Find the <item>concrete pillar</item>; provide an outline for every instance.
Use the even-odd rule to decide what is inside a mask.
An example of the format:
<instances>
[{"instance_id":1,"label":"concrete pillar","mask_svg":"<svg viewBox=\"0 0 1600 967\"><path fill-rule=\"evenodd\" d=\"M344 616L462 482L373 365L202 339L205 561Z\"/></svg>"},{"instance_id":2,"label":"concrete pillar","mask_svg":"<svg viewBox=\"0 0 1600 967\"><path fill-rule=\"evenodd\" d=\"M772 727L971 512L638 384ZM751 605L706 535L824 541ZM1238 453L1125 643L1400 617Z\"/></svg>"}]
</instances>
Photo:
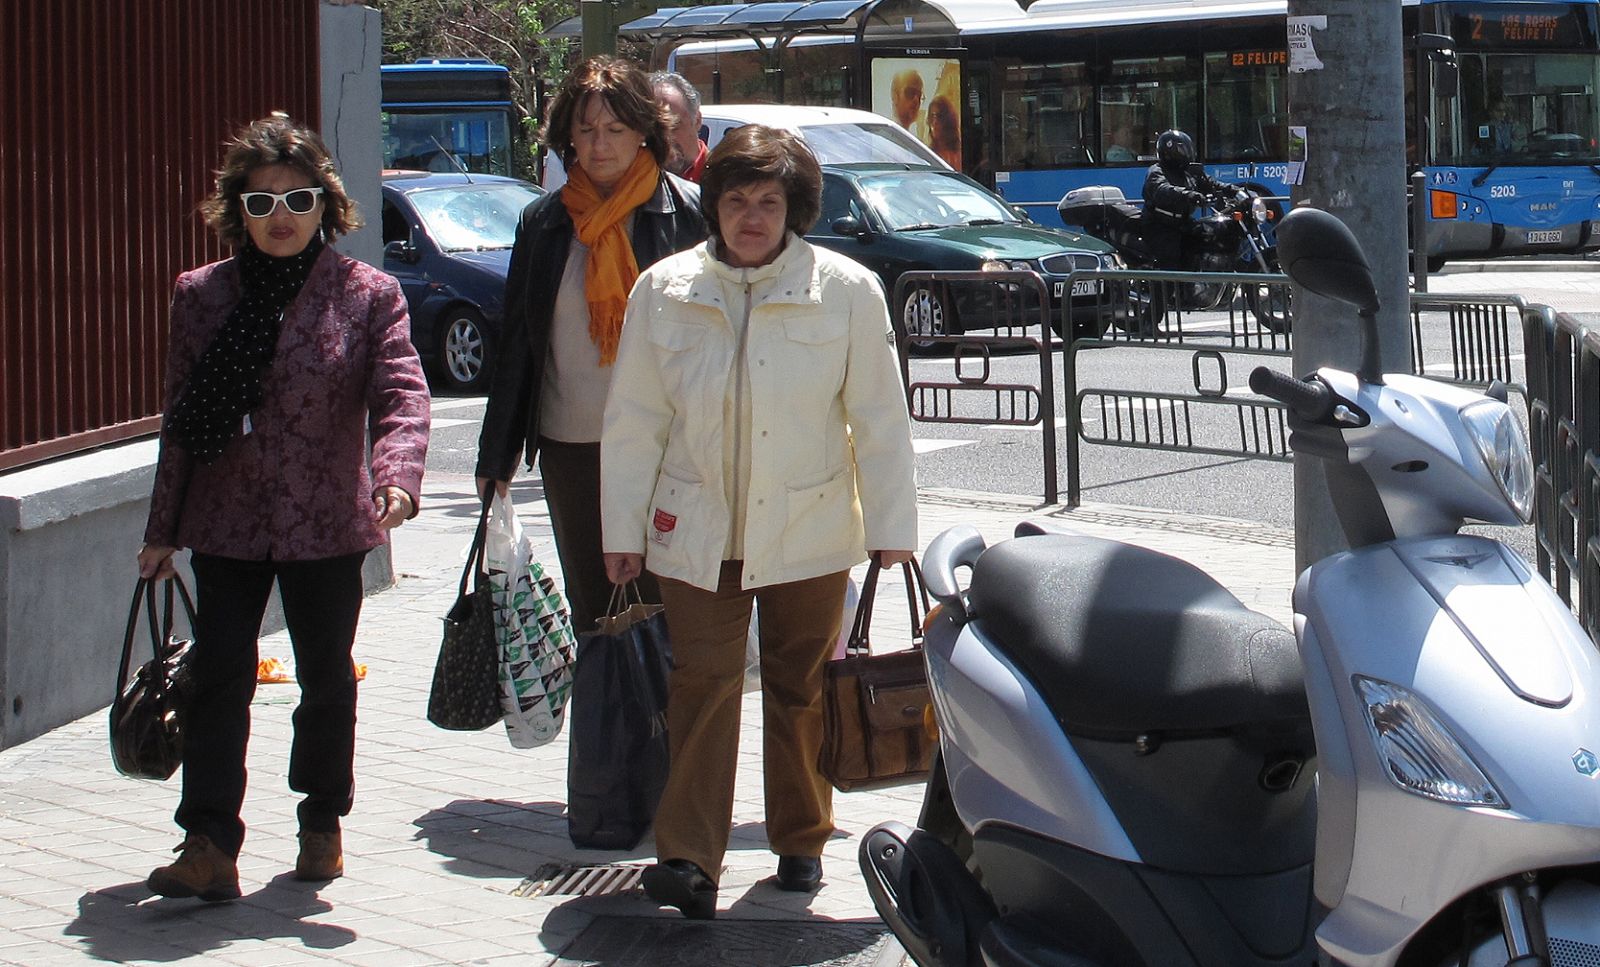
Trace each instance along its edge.
<instances>
[{"instance_id":1,"label":"concrete pillar","mask_svg":"<svg viewBox=\"0 0 1600 967\"><path fill-rule=\"evenodd\" d=\"M321 134L334 156L347 191L357 203L366 226L340 240L336 248L345 254L378 267L382 267L381 192L382 147L381 142L381 17L377 10L357 3L324 0L320 7L319 30L321 77Z\"/></svg>"},{"instance_id":2,"label":"concrete pillar","mask_svg":"<svg viewBox=\"0 0 1600 967\"><path fill-rule=\"evenodd\" d=\"M1290 126L1305 129L1303 182L1291 189L1292 202L1328 210L1350 226L1375 271L1379 299L1380 358L1385 372L1409 369L1404 82L1402 48L1401 0L1288 0ZM1294 292L1294 373L1302 375L1324 365L1354 370L1359 362L1360 342L1356 310L1297 288ZM1295 456L1296 565L1300 569L1347 546L1332 510L1320 459Z\"/></svg>"}]
</instances>

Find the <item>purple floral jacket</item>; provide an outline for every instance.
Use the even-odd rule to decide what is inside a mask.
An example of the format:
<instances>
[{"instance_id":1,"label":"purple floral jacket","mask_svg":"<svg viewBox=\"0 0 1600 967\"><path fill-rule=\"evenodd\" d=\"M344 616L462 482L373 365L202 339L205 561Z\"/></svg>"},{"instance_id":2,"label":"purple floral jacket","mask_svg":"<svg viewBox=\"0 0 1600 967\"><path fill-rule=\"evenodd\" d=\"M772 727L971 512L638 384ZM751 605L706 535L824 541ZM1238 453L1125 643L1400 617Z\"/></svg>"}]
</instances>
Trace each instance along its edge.
<instances>
[{"instance_id":1,"label":"purple floral jacket","mask_svg":"<svg viewBox=\"0 0 1600 967\"><path fill-rule=\"evenodd\" d=\"M262 381L263 401L250 415L250 432L236 437L213 463L200 463L163 433L145 540L150 545L185 547L208 554L251 560L308 560L365 551L386 542L370 497L377 487L398 486L418 502L429 433L429 394L410 335L409 319L401 288L391 276L328 248L317 258L308 279L285 313L274 359ZM165 406L170 411L197 360L239 299L240 276L231 258L179 275L173 297ZM370 422L372 448L370 474L366 458L365 433Z\"/></svg>"}]
</instances>

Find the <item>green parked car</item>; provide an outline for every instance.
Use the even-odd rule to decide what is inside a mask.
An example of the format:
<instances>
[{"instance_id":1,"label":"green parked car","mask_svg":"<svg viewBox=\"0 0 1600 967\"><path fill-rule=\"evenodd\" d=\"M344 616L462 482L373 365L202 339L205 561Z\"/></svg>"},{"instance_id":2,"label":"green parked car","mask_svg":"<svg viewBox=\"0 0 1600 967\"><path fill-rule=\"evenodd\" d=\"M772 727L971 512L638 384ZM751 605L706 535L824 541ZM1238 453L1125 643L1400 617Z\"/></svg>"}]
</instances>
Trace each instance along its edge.
<instances>
[{"instance_id":1,"label":"green parked car","mask_svg":"<svg viewBox=\"0 0 1600 967\"><path fill-rule=\"evenodd\" d=\"M1108 244L1087 235L1043 227L1022 216L1003 199L964 175L951 170L903 164L824 164L821 215L806 239L849 256L878 273L891 303L891 311L912 340L995 327L999 287L963 285L911 288L896 300L894 283L906 271L964 271L1031 270L1042 277L1050 300L1050 322L1060 334L1065 306L1077 337L1099 337L1109 318L1097 302L1099 281L1068 278L1074 269L1121 269L1121 260Z\"/></svg>"}]
</instances>

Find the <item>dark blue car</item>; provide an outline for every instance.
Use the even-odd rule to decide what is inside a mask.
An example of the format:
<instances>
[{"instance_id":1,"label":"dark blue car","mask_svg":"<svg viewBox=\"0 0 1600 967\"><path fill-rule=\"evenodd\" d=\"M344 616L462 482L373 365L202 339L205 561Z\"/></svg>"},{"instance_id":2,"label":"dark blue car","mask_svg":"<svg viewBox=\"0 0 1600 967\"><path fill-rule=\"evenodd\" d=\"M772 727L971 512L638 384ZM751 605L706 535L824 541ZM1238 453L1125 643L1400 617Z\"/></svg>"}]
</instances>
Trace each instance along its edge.
<instances>
[{"instance_id":1,"label":"dark blue car","mask_svg":"<svg viewBox=\"0 0 1600 967\"><path fill-rule=\"evenodd\" d=\"M423 361L447 389L465 393L487 392L502 320L505 279L520 212L544 191L526 182L499 176L392 171L384 173L382 216L385 270L399 279L407 299L412 325L412 339Z\"/></svg>"}]
</instances>

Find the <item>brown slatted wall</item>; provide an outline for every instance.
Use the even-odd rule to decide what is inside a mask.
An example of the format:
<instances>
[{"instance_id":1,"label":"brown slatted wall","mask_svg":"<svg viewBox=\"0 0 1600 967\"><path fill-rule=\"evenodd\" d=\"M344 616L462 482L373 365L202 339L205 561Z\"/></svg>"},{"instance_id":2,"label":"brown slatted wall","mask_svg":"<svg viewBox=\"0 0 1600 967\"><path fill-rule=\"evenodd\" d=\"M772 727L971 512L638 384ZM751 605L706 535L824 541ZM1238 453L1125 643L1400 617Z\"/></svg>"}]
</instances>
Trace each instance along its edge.
<instances>
[{"instance_id":1,"label":"brown slatted wall","mask_svg":"<svg viewBox=\"0 0 1600 967\"><path fill-rule=\"evenodd\" d=\"M319 120L317 0L7 0L0 2L0 36L13 51L0 58L0 451L0 470L152 431L160 411L168 303L177 273L226 255L194 211L211 187L223 139L235 126L278 108L315 127Z\"/></svg>"}]
</instances>

